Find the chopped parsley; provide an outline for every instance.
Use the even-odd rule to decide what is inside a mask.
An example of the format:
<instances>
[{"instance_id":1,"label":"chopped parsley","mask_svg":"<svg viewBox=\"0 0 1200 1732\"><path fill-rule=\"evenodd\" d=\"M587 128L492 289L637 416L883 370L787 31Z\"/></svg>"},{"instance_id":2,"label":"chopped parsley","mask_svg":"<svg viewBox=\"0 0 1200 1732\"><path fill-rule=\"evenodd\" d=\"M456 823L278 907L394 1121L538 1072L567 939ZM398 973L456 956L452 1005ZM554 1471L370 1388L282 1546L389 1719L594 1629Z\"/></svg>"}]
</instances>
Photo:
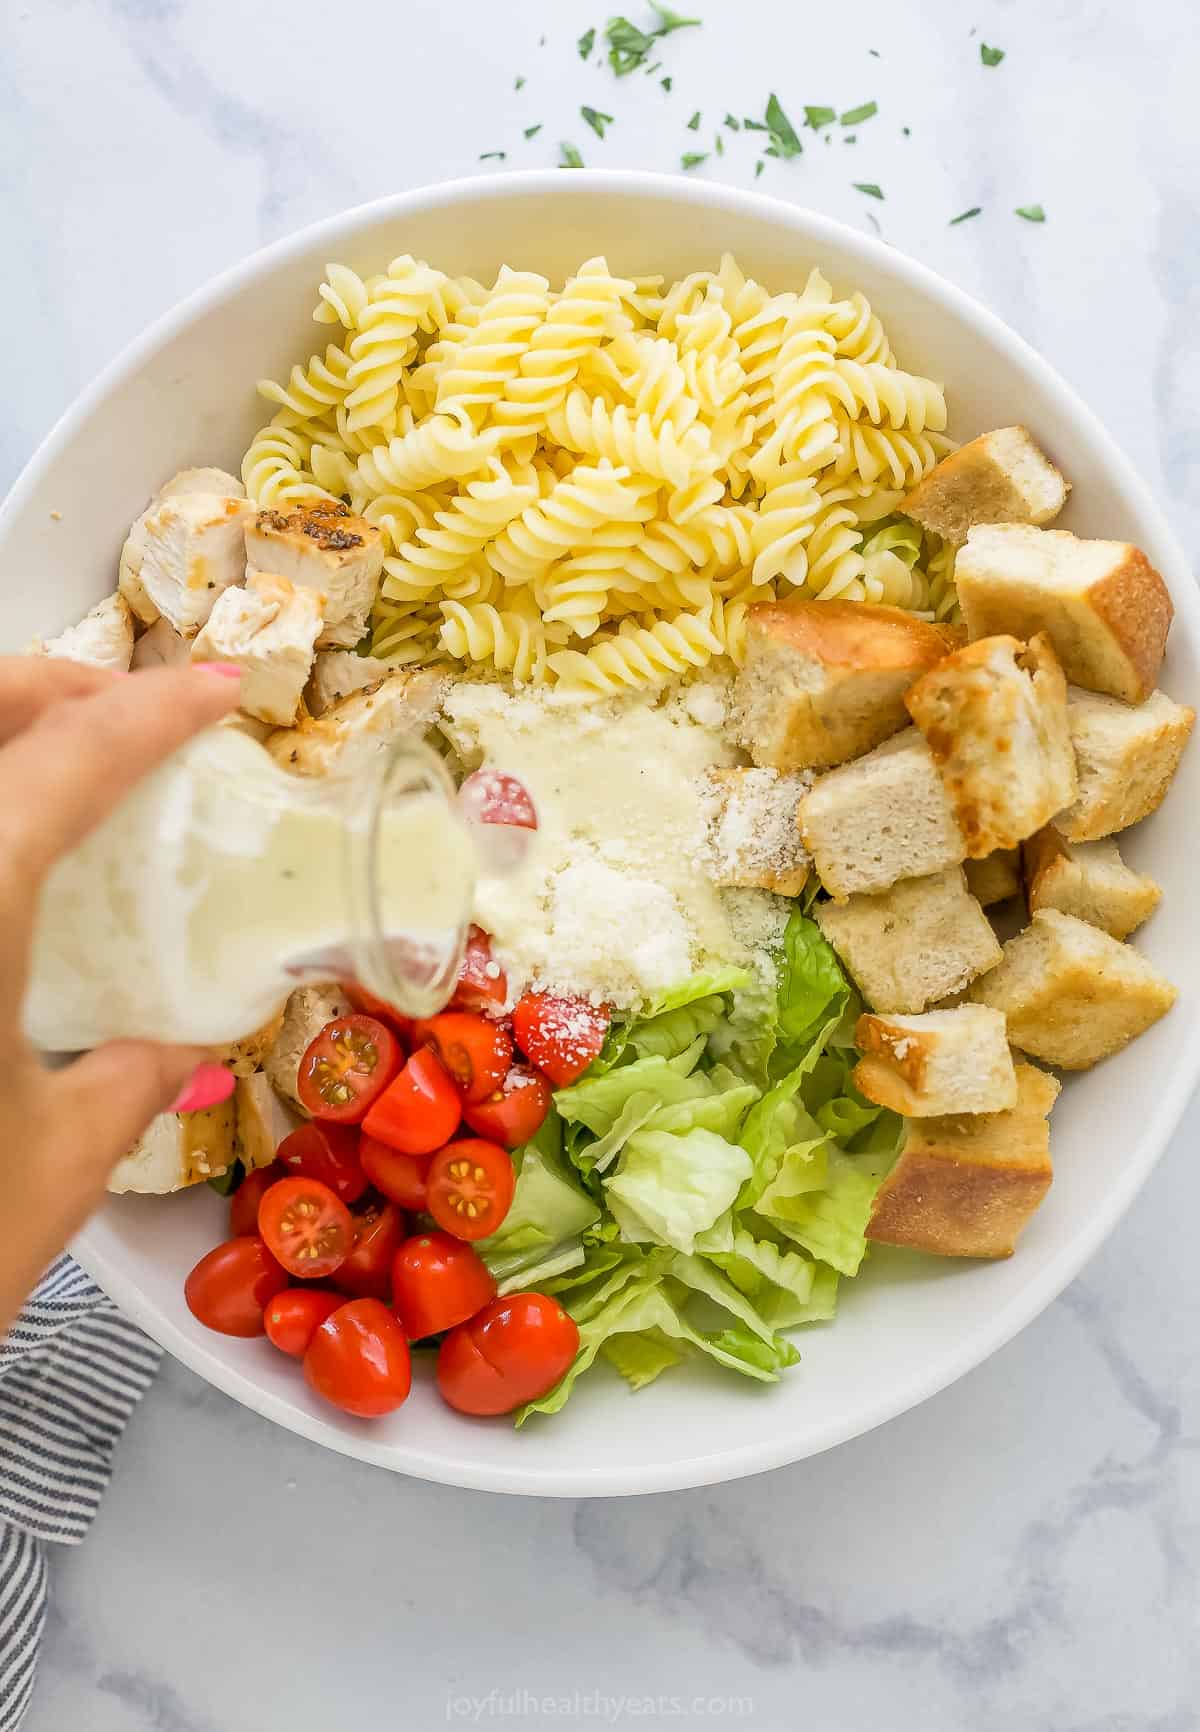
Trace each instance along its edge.
<instances>
[{"instance_id":1,"label":"chopped parsley","mask_svg":"<svg viewBox=\"0 0 1200 1732\"><path fill-rule=\"evenodd\" d=\"M718 131L715 135L714 141L716 153L723 156L725 149L722 134Z\"/></svg>"},{"instance_id":2,"label":"chopped parsley","mask_svg":"<svg viewBox=\"0 0 1200 1732\"><path fill-rule=\"evenodd\" d=\"M680 29L700 25L701 19L682 17L658 0L649 0L659 21L648 31L639 29L623 16L611 18L605 28L609 63L617 77L626 76L645 64L658 40Z\"/></svg>"},{"instance_id":3,"label":"chopped parsley","mask_svg":"<svg viewBox=\"0 0 1200 1732\"><path fill-rule=\"evenodd\" d=\"M756 120L750 117L743 117L742 126L747 130L767 132L769 129L765 121Z\"/></svg>"},{"instance_id":4,"label":"chopped parsley","mask_svg":"<svg viewBox=\"0 0 1200 1732\"><path fill-rule=\"evenodd\" d=\"M692 115L687 124L688 130L697 131L700 126L702 118L702 112L698 109Z\"/></svg>"},{"instance_id":5,"label":"chopped parsley","mask_svg":"<svg viewBox=\"0 0 1200 1732\"><path fill-rule=\"evenodd\" d=\"M880 54L878 50L871 48L868 51L869 55L876 58L880 58Z\"/></svg>"},{"instance_id":6,"label":"chopped parsley","mask_svg":"<svg viewBox=\"0 0 1200 1732\"><path fill-rule=\"evenodd\" d=\"M514 81L514 90L519 91L526 85L526 78L522 75L518 75Z\"/></svg>"},{"instance_id":7,"label":"chopped parsley","mask_svg":"<svg viewBox=\"0 0 1200 1732\"><path fill-rule=\"evenodd\" d=\"M978 216L981 212L982 207L975 206L968 209L951 219L948 226L955 226L966 221Z\"/></svg>"},{"instance_id":8,"label":"chopped parsley","mask_svg":"<svg viewBox=\"0 0 1200 1732\"><path fill-rule=\"evenodd\" d=\"M1016 208L1015 214L1030 222L1041 223L1046 222L1046 215L1043 207L1040 203Z\"/></svg>"},{"instance_id":9,"label":"chopped parsley","mask_svg":"<svg viewBox=\"0 0 1200 1732\"><path fill-rule=\"evenodd\" d=\"M911 128L907 126L903 126L901 129L903 137L911 137Z\"/></svg>"},{"instance_id":10,"label":"chopped parsley","mask_svg":"<svg viewBox=\"0 0 1200 1732\"><path fill-rule=\"evenodd\" d=\"M575 145L567 141L562 141L560 145L560 157L559 168L580 169L585 166L580 153Z\"/></svg>"},{"instance_id":11,"label":"chopped parsley","mask_svg":"<svg viewBox=\"0 0 1200 1732\"><path fill-rule=\"evenodd\" d=\"M840 117L840 124L844 126L859 124L873 117L878 111L877 103L871 101L842 113Z\"/></svg>"},{"instance_id":12,"label":"chopped parsley","mask_svg":"<svg viewBox=\"0 0 1200 1732\"><path fill-rule=\"evenodd\" d=\"M604 139L606 126L614 121L612 116L584 104L579 112L586 123L596 134L599 138Z\"/></svg>"},{"instance_id":13,"label":"chopped parsley","mask_svg":"<svg viewBox=\"0 0 1200 1732\"><path fill-rule=\"evenodd\" d=\"M578 38L577 47L580 58L586 60L589 56L595 43L596 31L594 27L589 29Z\"/></svg>"},{"instance_id":14,"label":"chopped parsley","mask_svg":"<svg viewBox=\"0 0 1200 1732\"><path fill-rule=\"evenodd\" d=\"M537 123L525 129L524 130L524 137L529 140L542 130L542 123Z\"/></svg>"},{"instance_id":15,"label":"chopped parsley","mask_svg":"<svg viewBox=\"0 0 1200 1732\"><path fill-rule=\"evenodd\" d=\"M500 160L506 160L507 152L503 150L495 150L487 152L480 153L478 160L483 161L491 159Z\"/></svg>"},{"instance_id":16,"label":"chopped parsley","mask_svg":"<svg viewBox=\"0 0 1200 1732\"><path fill-rule=\"evenodd\" d=\"M980 56L982 64L987 67L994 67L1000 64L1005 57L1005 51L996 47L990 46L985 43L981 42L980 47Z\"/></svg>"},{"instance_id":17,"label":"chopped parsley","mask_svg":"<svg viewBox=\"0 0 1200 1732\"><path fill-rule=\"evenodd\" d=\"M670 93L672 89L673 81L670 76L666 76L661 81L661 86L665 92Z\"/></svg>"},{"instance_id":18,"label":"chopped parsley","mask_svg":"<svg viewBox=\"0 0 1200 1732\"><path fill-rule=\"evenodd\" d=\"M768 101L765 117L771 140L765 154L785 159L793 158L802 152L802 144L790 120L782 108L776 95L772 92Z\"/></svg>"},{"instance_id":19,"label":"chopped parsley","mask_svg":"<svg viewBox=\"0 0 1200 1732\"><path fill-rule=\"evenodd\" d=\"M707 161L709 153L705 152L688 152L681 157L681 166L686 171L694 168Z\"/></svg>"},{"instance_id":20,"label":"chopped parsley","mask_svg":"<svg viewBox=\"0 0 1200 1732\"><path fill-rule=\"evenodd\" d=\"M806 105L804 110L805 116L805 125L814 130L819 130L834 123L837 118L836 110L831 107Z\"/></svg>"},{"instance_id":21,"label":"chopped parsley","mask_svg":"<svg viewBox=\"0 0 1200 1732\"><path fill-rule=\"evenodd\" d=\"M883 201L884 193L877 183L852 183L854 189L868 196Z\"/></svg>"},{"instance_id":22,"label":"chopped parsley","mask_svg":"<svg viewBox=\"0 0 1200 1732\"><path fill-rule=\"evenodd\" d=\"M855 144L857 141L857 135L852 133L843 135L843 144Z\"/></svg>"},{"instance_id":23,"label":"chopped parsley","mask_svg":"<svg viewBox=\"0 0 1200 1732\"><path fill-rule=\"evenodd\" d=\"M764 160L760 158L756 161L755 170L755 178L760 177L764 170L765 166Z\"/></svg>"},{"instance_id":24,"label":"chopped parsley","mask_svg":"<svg viewBox=\"0 0 1200 1732\"><path fill-rule=\"evenodd\" d=\"M652 76L661 69L662 61L656 61L651 65L645 68L645 76Z\"/></svg>"},{"instance_id":25,"label":"chopped parsley","mask_svg":"<svg viewBox=\"0 0 1200 1732\"><path fill-rule=\"evenodd\" d=\"M730 129L735 131L740 130L740 123L732 113L727 113L724 118L723 124Z\"/></svg>"}]
</instances>

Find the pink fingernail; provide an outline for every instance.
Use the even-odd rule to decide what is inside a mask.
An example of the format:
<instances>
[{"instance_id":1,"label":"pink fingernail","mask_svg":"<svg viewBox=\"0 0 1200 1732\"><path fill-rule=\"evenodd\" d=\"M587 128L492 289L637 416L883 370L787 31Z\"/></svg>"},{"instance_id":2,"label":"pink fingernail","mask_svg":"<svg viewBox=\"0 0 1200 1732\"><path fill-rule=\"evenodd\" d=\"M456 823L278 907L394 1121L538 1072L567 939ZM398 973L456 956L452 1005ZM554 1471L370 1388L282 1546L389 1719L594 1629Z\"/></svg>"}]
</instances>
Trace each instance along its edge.
<instances>
[{"instance_id":1,"label":"pink fingernail","mask_svg":"<svg viewBox=\"0 0 1200 1732\"><path fill-rule=\"evenodd\" d=\"M225 662L201 662L192 664L200 670L228 679L240 680L242 676L242 669L238 664Z\"/></svg>"},{"instance_id":2,"label":"pink fingernail","mask_svg":"<svg viewBox=\"0 0 1200 1732\"><path fill-rule=\"evenodd\" d=\"M235 1079L232 1073L221 1065L209 1061L197 1067L183 1090L167 1110L176 1113L201 1111L227 1100L235 1090Z\"/></svg>"}]
</instances>

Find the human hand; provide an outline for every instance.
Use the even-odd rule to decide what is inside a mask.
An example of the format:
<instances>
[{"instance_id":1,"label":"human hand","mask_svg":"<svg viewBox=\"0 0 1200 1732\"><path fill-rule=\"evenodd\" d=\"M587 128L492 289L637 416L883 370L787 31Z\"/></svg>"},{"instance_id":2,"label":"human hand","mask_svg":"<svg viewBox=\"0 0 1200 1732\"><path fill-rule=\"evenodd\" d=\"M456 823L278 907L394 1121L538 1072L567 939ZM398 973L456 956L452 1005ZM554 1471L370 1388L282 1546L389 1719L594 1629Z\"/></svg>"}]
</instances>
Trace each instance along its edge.
<instances>
[{"instance_id":1,"label":"human hand","mask_svg":"<svg viewBox=\"0 0 1200 1732\"><path fill-rule=\"evenodd\" d=\"M0 1035L5 1053L4 1084L0 1100L0 1217L8 1226L0 1267L0 1336L5 1332L44 1269L99 1203L111 1169L157 1114L175 1104L189 1078L208 1057L204 1049L132 1041L110 1042L55 1072L46 1069L22 1033L21 1018L40 888L53 865L101 822L137 782L197 733L233 710L238 698L237 669L223 664L150 671L127 677L58 659L27 656L0 659Z\"/></svg>"}]
</instances>

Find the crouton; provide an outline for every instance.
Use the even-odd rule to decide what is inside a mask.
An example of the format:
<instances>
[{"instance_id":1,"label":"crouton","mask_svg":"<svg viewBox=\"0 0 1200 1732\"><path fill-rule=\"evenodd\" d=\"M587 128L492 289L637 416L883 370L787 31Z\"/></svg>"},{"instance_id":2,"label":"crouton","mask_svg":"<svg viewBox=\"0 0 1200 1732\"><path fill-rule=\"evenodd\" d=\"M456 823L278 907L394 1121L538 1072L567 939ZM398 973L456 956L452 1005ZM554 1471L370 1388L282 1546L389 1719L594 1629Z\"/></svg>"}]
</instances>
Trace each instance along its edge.
<instances>
[{"instance_id":1,"label":"crouton","mask_svg":"<svg viewBox=\"0 0 1200 1732\"><path fill-rule=\"evenodd\" d=\"M1077 800L1056 819L1056 826L1068 841L1079 842L1100 839L1140 821L1155 811L1164 799L1194 726L1195 710L1176 704L1158 690L1141 706L1132 707L1110 697L1071 689L1068 694L1068 716L1076 755L1079 790Z\"/></svg>"},{"instance_id":2,"label":"crouton","mask_svg":"<svg viewBox=\"0 0 1200 1732\"><path fill-rule=\"evenodd\" d=\"M314 497L286 513L268 509L259 512L245 527L247 568L286 576L295 586L311 588L323 596L324 623L319 642L322 647L352 648L363 636L382 570L384 547L381 531L338 501Z\"/></svg>"},{"instance_id":3,"label":"crouton","mask_svg":"<svg viewBox=\"0 0 1200 1732\"><path fill-rule=\"evenodd\" d=\"M1047 1117L1061 1088L1057 1081L1029 1064L1016 1065L1017 1106L1004 1112L922 1119L908 1123L900 1156L877 1193L866 1232L867 1239L943 1256L1002 1258L1012 1255L1018 1236L1047 1193L1053 1177Z\"/></svg>"},{"instance_id":4,"label":"crouton","mask_svg":"<svg viewBox=\"0 0 1200 1732\"><path fill-rule=\"evenodd\" d=\"M427 670L398 670L378 685L355 693L332 706L320 717L305 717L295 727L276 731L266 739L266 750L285 768L298 775L318 776L336 769L344 771L397 737L422 737L436 718L447 685L445 678Z\"/></svg>"},{"instance_id":5,"label":"crouton","mask_svg":"<svg viewBox=\"0 0 1200 1732\"><path fill-rule=\"evenodd\" d=\"M158 490L157 501L198 493L233 498L246 498L246 488L239 478L219 468L211 467L194 467L177 472Z\"/></svg>"},{"instance_id":6,"label":"crouton","mask_svg":"<svg viewBox=\"0 0 1200 1732\"><path fill-rule=\"evenodd\" d=\"M767 889L783 896L797 896L805 886L812 862L803 846L796 821L799 800L812 784L811 775L782 774L771 768L734 768L709 770L709 832L713 882L724 887Z\"/></svg>"},{"instance_id":7,"label":"crouton","mask_svg":"<svg viewBox=\"0 0 1200 1732\"><path fill-rule=\"evenodd\" d=\"M957 993L1001 960L1002 949L985 914L968 892L961 866L936 875L900 881L884 894L852 897L844 904L818 903L813 910L823 935L834 948L871 1008L883 1012L920 1013L929 1005Z\"/></svg>"},{"instance_id":8,"label":"crouton","mask_svg":"<svg viewBox=\"0 0 1200 1732\"><path fill-rule=\"evenodd\" d=\"M299 1064L304 1052L325 1024L349 1012L351 1007L341 988L335 983L300 987L288 998L279 1032L263 1062L263 1068L272 1086L289 1104L293 1105L307 1118L308 1114L300 1102L297 1090Z\"/></svg>"},{"instance_id":9,"label":"crouton","mask_svg":"<svg viewBox=\"0 0 1200 1732\"><path fill-rule=\"evenodd\" d=\"M967 1005L909 1016L866 1013L858 1019L854 1043L863 1055L853 1074L853 1083L869 1100L907 1117L993 1112L1010 1109L1017 1104L1016 1079L1002 1015L983 1006Z\"/></svg>"},{"instance_id":10,"label":"crouton","mask_svg":"<svg viewBox=\"0 0 1200 1732\"><path fill-rule=\"evenodd\" d=\"M1009 900L1021 893L1020 851L1014 848L998 850L978 860L967 860L964 867L968 889L984 909Z\"/></svg>"},{"instance_id":11,"label":"crouton","mask_svg":"<svg viewBox=\"0 0 1200 1732\"><path fill-rule=\"evenodd\" d=\"M190 658L190 641L176 631L169 621L160 617L155 623L145 630L135 643L132 655L131 665L134 670L181 665Z\"/></svg>"},{"instance_id":12,"label":"crouton","mask_svg":"<svg viewBox=\"0 0 1200 1732\"><path fill-rule=\"evenodd\" d=\"M236 1041L217 1049L214 1060L223 1065L239 1078L248 1077L261 1068L269 1052L279 1037L284 1022L285 1006L281 1005L277 1013L262 1026Z\"/></svg>"},{"instance_id":13,"label":"crouton","mask_svg":"<svg viewBox=\"0 0 1200 1732\"><path fill-rule=\"evenodd\" d=\"M1006 1014L1010 1042L1022 1051L1064 1070L1084 1070L1122 1049L1167 1012L1177 998L1176 989L1138 952L1084 921L1050 908L1035 912L1031 925L1005 945L1002 962L972 986L970 998Z\"/></svg>"},{"instance_id":14,"label":"crouton","mask_svg":"<svg viewBox=\"0 0 1200 1732\"><path fill-rule=\"evenodd\" d=\"M99 668L122 672L129 671L134 649L134 628L132 612L125 597L117 592L94 606L80 622L50 640L37 639L29 647L29 653L41 654L58 659L67 659Z\"/></svg>"},{"instance_id":15,"label":"crouton","mask_svg":"<svg viewBox=\"0 0 1200 1732\"><path fill-rule=\"evenodd\" d=\"M1039 448L1025 427L1019 425L996 429L971 441L940 461L902 501L899 510L947 542L960 546L975 526L997 524L1045 525L1059 515L1065 504L1071 486Z\"/></svg>"},{"instance_id":16,"label":"crouton","mask_svg":"<svg viewBox=\"0 0 1200 1732\"><path fill-rule=\"evenodd\" d=\"M114 1193L166 1194L223 1174L235 1158L236 1107L232 1098L209 1109L184 1114L166 1113L155 1118L134 1147L119 1161L108 1179L108 1190Z\"/></svg>"},{"instance_id":17,"label":"crouton","mask_svg":"<svg viewBox=\"0 0 1200 1732\"><path fill-rule=\"evenodd\" d=\"M205 622L222 590L244 580L246 565L243 525L253 518L254 507L245 499L204 493L186 493L155 501L132 526L121 556L119 586L134 613L145 624L152 624L161 614L182 634L191 638Z\"/></svg>"},{"instance_id":18,"label":"crouton","mask_svg":"<svg viewBox=\"0 0 1200 1732\"><path fill-rule=\"evenodd\" d=\"M318 650L305 694L305 701L309 715L318 717L342 699L379 683L396 670L389 664L371 656L361 656L349 650Z\"/></svg>"},{"instance_id":19,"label":"crouton","mask_svg":"<svg viewBox=\"0 0 1200 1732\"><path fill-rule=\"evenodd\" d=\"M853 894L881 892L901 878L924 877L960 863L967 853L964 839L930 750L918 729L910 728L859 759L824 774L801 800L798 819L803 839L824 886L838 902Z\"/></svg>"},{"instance_id":20,"label":"crouton","mask_svg":"<svg viewBox=\"0 0 1200 1732\"><path fill-rule=\"evenodd\" d=\"M954 646L945 628L919 620L903 609L842 601L791 601L754 604L748 614L746 660L733 691L737 735L757 765L786 771L832 767L863 755L907 725L902 696L910 683Z\"/></svg>"},{"instance_id":21,"label":"crouton","mask_svg":"<svg viewBox=\"0 0 1200 1732\"><path fill-rule=\"evenodd\" d=\"M906 707L927 741L964 837L968 857L981 860L998 849L1011 849L1067 806L1077 794L1076 767L1068 720L1066 682L1047 636L1039 634L1026 646L1006 635L981 639L952 654L918 680L905 697Z\"/></svg>"},{"instance_id":22,"label":"crouton","mask_svg":"<svg viewBox=\"0 0 1200 1732\"><path fill-rule=\"evenodd\" d=\"M1140 550L1130 544L1077 538L1068 532L1017 525L996 525L973 529L957 558L955 576L960 603L972 640L1006 632L1025 640L1043 630L1049 637L1069 682L1139 704L1154 690L1174 610L1164 580Z\"/></svg>"},{"instance_id":23,"label":"crouton","mask_svg":"<svg viewBox=\"0 0 1200 1732\"><path fill-rule=\"evenodd\" d=\"M236 1151L247 1171L270 1165L274 1159L280 1143L303 1122L299 1114L278 1095L263 1071L239 1077L236 1085L237 1127Z\"/></svg>"},{"instance_id":24,"label":"crouton","mask_svg":"<svg viewBox=\"0 0 1200 1732\"><path fill-rule=\"evenodd\" d=\"M1023 852L1030 912L1049 907L1101 928L1117 940L1124 940L1147 919L1163 895L1155 881L1131 869L1122 860L1117 843L1112 838L1085 843L1069 843L1054 826L1048 826L1025 842Z\"/></svg>"},{"instance_id":25,"label":"crouton","mask_svg":"<svg viewBox=\"0 0 1200 1732\"><path fill-rule=\"evenodd\" d=\"M232 663L241 669L240 707L249 715L278 727L294 723L313 663L316 639L322 628L322 597L312 589L295 587L287 578L260 572L249 574L245 586L230 588L221 595L192 646L192 660Z\"/></svg>"}]
</instances>

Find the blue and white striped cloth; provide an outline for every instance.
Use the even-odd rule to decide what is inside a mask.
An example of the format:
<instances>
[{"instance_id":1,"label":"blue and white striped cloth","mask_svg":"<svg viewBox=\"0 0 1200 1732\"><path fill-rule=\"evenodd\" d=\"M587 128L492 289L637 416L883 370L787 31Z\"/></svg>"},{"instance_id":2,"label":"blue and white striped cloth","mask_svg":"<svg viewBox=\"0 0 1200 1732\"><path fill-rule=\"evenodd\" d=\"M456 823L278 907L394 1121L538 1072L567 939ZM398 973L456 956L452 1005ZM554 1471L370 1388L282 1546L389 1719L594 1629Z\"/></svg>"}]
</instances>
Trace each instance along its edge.
<instances>
[{"instance_id":1,"label":"blue and white striped cloth","mask_svg":"<svg viewBox=\"0 0 1200 1732\"><path fill-rule=\"evenodd\" d=\"M28 1708L46 1615L48 1582L46 1543L78 1544L88 1530L109 1479L112 1454L129 1417L157 1371L162 1353L113 1304L70 1258L63 1255L51 1267L6 1339L0 1340L0 1732L15 1732Z\"/></svg>"}]
</instances>

